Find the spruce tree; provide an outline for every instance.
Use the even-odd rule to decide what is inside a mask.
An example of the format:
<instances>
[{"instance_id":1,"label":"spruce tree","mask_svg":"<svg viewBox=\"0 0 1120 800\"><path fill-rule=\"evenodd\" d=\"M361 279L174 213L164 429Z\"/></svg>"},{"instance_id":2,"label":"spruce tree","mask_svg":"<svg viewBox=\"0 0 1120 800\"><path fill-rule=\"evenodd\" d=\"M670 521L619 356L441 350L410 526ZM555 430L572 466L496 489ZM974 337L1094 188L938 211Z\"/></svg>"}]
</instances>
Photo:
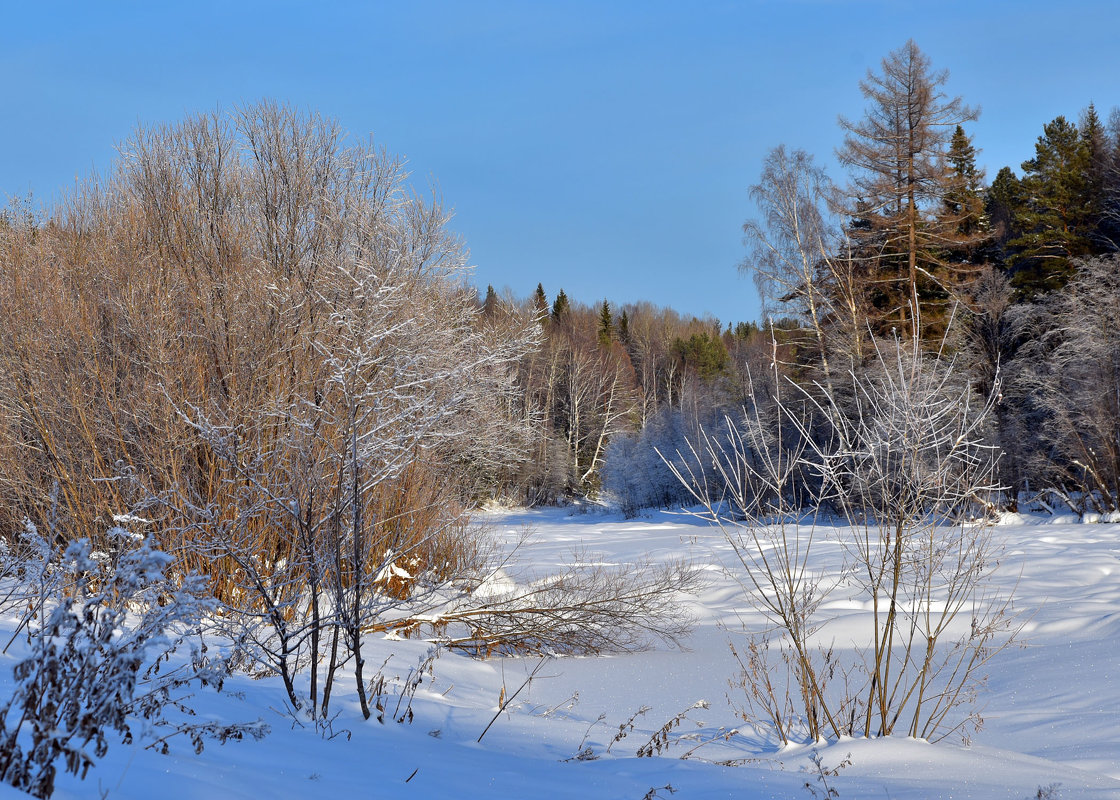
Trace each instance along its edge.
<instances>
[{"instance_id":1,"label":"spruce tree","mask_svg":"<svg viewBox=\"0 0 1120 800\"><path fill-rule=\"evenodd\" d=\"M718 335L714 336L705 331L690 336L687 340L679 337L674 340L673 349L675 355L689 368L695 371L700 378L709 380L726 372L730 363L730 358L726 347Z\"/></svg>"},{"instance_id":2,"label":"spruce tree","mask_svg":"<svg viewBox=\"0 0 1120 800\"><path fill-rule=\"evenodd\" d=\"M1103 191L1102 222L1100 230L1104 250L1113 251L1120 250L1120 108L1112 108L1105 132L1106 157L1102 159L1105 177Z\"/></svg>"},{"instance_id":3,"label":"spruce tree","mask_svg":"<svg viewBox=\"0 0 1120 800\"><path fill-rule=\"evenodd\" d=\"M619 339L623 345L628 347L631 343L631 336L629 328L629 319L626 310L624 309L619 317L618 330Z\"/></svg>"},{"instance_id":4,"label":"spruce tree","mask_svg":"<svg viewBox=\"0 0 1120 800\"><path fill-rule=\"evenodd\" d=\"M984 212L982 194L983 170L976 165L976 149L961 125L957 125L950 142L947 157L950 168L943 200L943 219L955 228L955 232L962 237L973 237L981 230Z\"/></svg>"},{"instance_id":5,"label":"spruce tree","mask_svg":"<svg viewBox=\"0 0 1120 800\"><path fill-rule=\"evenodd\" d=\"M497 312L499 305L499 300L493 286L488 284L486 293L482 308L482 312L483 316L488 318L493 316Z\"/></svg>"},{"instance_id":6,"label":"spruce tree","mask_svg":"<svg viewBox=\"0 0 1120 800\"><path fill-rule=\"evenodd\" d=\"M1107 183L1110 175L1113 155L1107 132L1096 111L1094 106L1091 102L1082 114L1079 125L1082 142L1086 150L1086 176L1085 174L1087 224L1092 248L1095 253L1115 249L1110 244L1110 238L1106 230L1106 197Z\"/></svg>"},{"instance_id":7,"label":"spruce tree","mask_svg":"<svg viewBox=\"0 0 1120 800\"><path fill-rule=\"evenodd\" d=\"M734 337L743 340L749 339L753 335L759 332L759 327L755 323L749 322L737 322L732 331Z\"/></svg>"},{"instance_id":8,"label":"spruce tree","mask_svg":"<svg viewBox=\"0 0 1120 800\"><path fill-rule=\"evenodd\" d=\"M558 292L552 307L551 317L553 322L557 323L561 322L564 317L566 317L570 309L570 303L563 289Z\"/></svg>"},{"instance_id":9,"label":"spruce tree","mask_svg":"<svg viewBox=\"0 0 1120 800\"><path fill-rule=\"evenodd\" d=\"M549 304L542 284L539 282L533 296L533 307L538 318L542 321L547 319L549 311Z\"/></svg>"},{"instance_id":10,"label":"spruce tree","mask_svg":"<svg viewBox=\"0 0 1120 800\"><path fill-rule=\"evenodd\" d=\"M962 126L957 125L950 142L946 158L949 168L938 223L947 233L942 252L938 256L939 264L935 265L938 281L949 297L971 297L973 288L987 254L982 251L982 245L991 240L991 232L987 222L982 192L983 170L976 165L976 149Z\"/></svg>"},{"instance_id":11,"label":"spruce tree","mask_svg":"<svg viewBox=\"0 0 1120 800\"><path fill-rule=\"evenodd\" d=\"M598 341L601 348L609 348L613 338L613 318L608 301L604 300L600 309L598 331Z\"/></svg>"},{"instance_id":12,"label":"spruce tree","mask_svg":"<svg viewBox=\"0 0 1120 800\"><path fill-rule=\"evenodd\" d=\"M1011 168L1005 166L1000 169L988 190L985 197L985 214L991 227L996 251L995 260L1002 266L1004 261L1014 253L1008 244L1020 236L1021 232L1017 226L1019 216L1024 200L1021 183Z\"/></svg>"}]
</instances>

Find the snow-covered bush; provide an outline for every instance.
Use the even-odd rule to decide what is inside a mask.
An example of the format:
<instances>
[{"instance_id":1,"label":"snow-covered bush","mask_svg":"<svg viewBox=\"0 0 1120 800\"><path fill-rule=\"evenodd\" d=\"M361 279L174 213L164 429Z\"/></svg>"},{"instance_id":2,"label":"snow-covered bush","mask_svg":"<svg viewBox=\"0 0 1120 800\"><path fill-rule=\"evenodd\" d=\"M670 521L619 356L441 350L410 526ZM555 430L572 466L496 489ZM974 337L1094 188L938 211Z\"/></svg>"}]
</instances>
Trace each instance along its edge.
<instances>
[{"instance_id":1,"label":"snow-covered bush","mask_svg":"<svg viewBox=\"0 0 1120 800\"><path fill-rule=\"evenodd\" d=\"M776 409L771 375L757 381L747 371L747 400L741 405L734 404L722 393L690 392L681 406L663 408L640 431L616 436L609 447L603 472L606 494L627 516L634 516L644 508L670 508L690 505L696 502L693 492L677 478L678 474L688 474L705 486L704 494L713 498L724 493L728 478L718 466L712 452L695 446L702 437L715 452L735 450L750 461L757 461L765 451L776 446L793 446L801 434ZM802 474L790 486L800 491L810 477Z\"/></svg>"},{"instance_id":2,"label":"snow-covered bush","mask_svg":"<svg viewBox=\"0 0 1120 800\"><path fill-rule=\"evenodd\" d=\"M606 497L618 505L627 516L635 516L644 508L668 507L687 504L690 499L687 491L674 476L670 468L657 453L661 452L674 454L687 452L687 438L689 434L682 411L668 408L661 411L639 431L617 434L610 442L602 472L603 486Z\"/></svg>"},{"instance_id":3,"label":"snow-covered bush","mask_svg":"<svg viewBox=\"0 0 1120 800\"><path fill-rule=\"evenodd\" d=\"M83 778L95 761L105 755L113 735L128 743L142 738L133 732L138 724L157 747L166 751L169 736L185 734L199 751L208 736L224 740L251 735L258 738L268 730L264 725L195 725L185 721L192 713L187 702L192 686L220 686L226 673L223 662L211 660L194 647L182 654L187 638L198 633L202 616L212 608L201 578L189 578L176 585L165 574L173 559L142 542L132 548L132 534L115 527L108 538L122 546L118 558L92 549L88 541L71 542L58 562L48 562L46 544L31 531L25 537L33 556L24 574L40 579L39 591L57 591L52 599L38 608L38 619L28 625L29 653L14 666L15 688L11 697L0 706L0 781L40 797L51 797L60 760L64 769Z\"/></svg>"},{"instance_id":4,"label":"snow-covered bush","mask_svg":"<svg viewBox=\"0 0 1120 800\"><path fill-rule=\"evenodd\" d=\"M1075 274L1063 291L1053 293L1027 313L1027 339L1016 356L1012 386L1020 403L1028 399L1038 424L1027 441L1036 446L1026 458L1040 481L1079 513L1120 511L1120 257L1113 255L1078 261Z\"/></svg>"}]
</instances>

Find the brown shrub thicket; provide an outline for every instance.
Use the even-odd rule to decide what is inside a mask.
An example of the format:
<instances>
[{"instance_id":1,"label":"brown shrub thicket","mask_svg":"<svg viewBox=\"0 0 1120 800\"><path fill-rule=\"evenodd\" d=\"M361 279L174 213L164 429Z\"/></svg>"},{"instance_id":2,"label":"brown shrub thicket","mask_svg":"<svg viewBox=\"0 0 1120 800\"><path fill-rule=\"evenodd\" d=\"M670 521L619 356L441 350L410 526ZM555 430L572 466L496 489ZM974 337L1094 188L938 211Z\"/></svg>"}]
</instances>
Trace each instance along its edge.
<instances>
[{"instance_id":1,"label":"brown shrub thicket","mask_svg":"<svg viewBox=\"0 0 1120 800\"><path fill-rule=\"evenodd\" d=\"M101 550L113 549L104 533L121 520L178 556L180 569L204 571L217 598L236 613L239 639L257 645L252 655L290 680L297 669L327 652L326 631L333 631L331 666L344 662L336 648L350 648L362 692L358 635L384 606L420 590L424 575L445 579L476 560L477 542L464 535L463 506L520 459L530 429L516 390L516 364L534 344L536 326L512 313L481 326L474 292L464 282L467 255L439 202L410 190L402 161L369 143L347 144L337 123L272 103L135 132L111 174L80 186L37 221L9 213L0 226L0 531L9 536L29 520L57 544L88 537Z\"/></svg>"}]
</instances>

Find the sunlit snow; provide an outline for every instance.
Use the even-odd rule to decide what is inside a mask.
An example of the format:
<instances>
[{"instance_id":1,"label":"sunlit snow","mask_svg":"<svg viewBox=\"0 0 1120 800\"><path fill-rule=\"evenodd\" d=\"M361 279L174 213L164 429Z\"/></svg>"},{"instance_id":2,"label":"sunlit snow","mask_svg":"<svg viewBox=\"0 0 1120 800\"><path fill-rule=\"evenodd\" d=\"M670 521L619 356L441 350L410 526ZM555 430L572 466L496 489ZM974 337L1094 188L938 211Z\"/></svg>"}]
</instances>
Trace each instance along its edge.
<instances>
[{"instance_id":1,"label":"sunlit snow","mask_svg":"<svg viewBox=\"0 0 1120 800\"><path fill-rule=\"evenodd\" d=\"M412 725L363 721L345 683L339 688L338 714L325 732L288 716L280 680L236 676L227 695L198 694L199 714L225 721L265 719L273 729L265 740L212 744L196 756L186 742L173 742L170 757L117 743L83 782L61 775L56 798L166 798L465 797L540 798L822 798L826 789L810 760L818 752L824 768L837 771L824 779L843 798L1005 798L1025 800L1046 791L1059 798L1120 798L1120 525L1025 517L1008 518L996 530L1005 547L995 580L1003 590L1015 590L1015 608L1022 620L1022 642L999 653L990 667L988 689L981 697L984 725L967 746L954 738L935 744L899 737L780 748L772 738L735 715L742 694L727 683L737 669L727 643L762 622L730 568L734 562L721 532L694 518L657 511L632 521L616 515L549 509L487 512L485 521L497 535L515 541L527 525L535 535L518 553L527 574L497 574L489 593L571 562L574 553L616 564L687 556L708 578L700 595L680 598L699 622L685 652L659 647L638 654L550 658L492 726L500 696L510 697L540 663L540 657L476 659L444 651L434 664L434 679L417 693ZM428 642L372 637L366 662L375 667L387 658L386 676L403 679L429 648ZM867 605L837 591L822 608L830 619L820 636L850 640ZM684 711L658 756L636 757L658 729ZM825 576L840 557L838 548L819 545L813 567ZM19 641L0 660L0 692L7 696ZM0 620L4 642L11 637L15 619Z\"/></svg>"}]
</instances>

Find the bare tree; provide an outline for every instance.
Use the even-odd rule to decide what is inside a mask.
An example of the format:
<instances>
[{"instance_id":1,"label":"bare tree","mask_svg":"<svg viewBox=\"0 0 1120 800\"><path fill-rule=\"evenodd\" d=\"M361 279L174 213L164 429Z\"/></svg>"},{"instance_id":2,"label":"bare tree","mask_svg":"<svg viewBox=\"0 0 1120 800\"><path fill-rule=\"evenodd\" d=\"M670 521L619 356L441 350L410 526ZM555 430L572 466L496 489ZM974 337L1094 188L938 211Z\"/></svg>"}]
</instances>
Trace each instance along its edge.
<instances>
[{"instance_id":1,"label":"bare tree","mask_svg":"<svg viewBox=\"0 0 1120 800\"><path fill-rule=\"evenodd\" d=\"M1063 291L1054 294L1031 314L1030 337L1016 355L1017 385L1036 402L1043 421L1038 427L1044 446L1037 449L1036 468L1075 510L1116 511L1120 506L1120 336L1120 259L1114 255L1077 262L1075 275Z\"/></svg>"},{"instance_id":2,"label":"bare tree","mask_svg":"<svg viewBox=\"0 0 1120 800\"><path fill-rule=\"evenodd\" d=\"M1012 288L1006 274L989 266L981 270L972 292L972 313L967 318L961 343L961 359L979 395L995 397L991 421L992 428L991 441L999 445L1001 456L997 468L1001 483L1006 489L1005 504L1014 510L1019 492L1025 488L1029 464L1033 459L1030 452L1038 443L1037 435L1032 431L1035 405L1026 371L1015 364L1014 359L1033 315L1030 307L1012 304Z\"/></svg>"},{"instance_id":3,"label":"bare tree","mask_svg":"<svg viewBox=\"0 0 1120 800\"><path fill-rule=\"evenodd\" d=\"M572 565L555 574L532 577L497 592L479 592L424 617L424 623L442 629L441 641L448 646L477 654L538 652L579 653L630 652L646 648L654 638L679 647L690 633L693 621L675 599L678 592L693 593L702 585L701 573L682 560L659 564L645 562L610 568L581 553L573 553ZM405 624L416 624L416 620L405 620Z\"/></svg>"},{"instance_id":4,"label":"bare tree","mask_svg":"<svg viewBox=\"0 0 1120 800\"><path fill-rule=\"evenodd\" d=\"M744 224L745 242L753 251L741 264L739 270L752 273L767 313L795 320L805 326L820 363L824 384L829 387L835 370L843 371L862 361L863 340L867 329L866 290L840 225L833 219L829 205L837 192L822 168L815 165L811 155L801 150L790 152L780 145L769 152L758 184L751 187L751 197L762 212L762 220L749 220ZM833 366L833 354L841 356L841 364Z\"/></svg>"}]
</instances>

